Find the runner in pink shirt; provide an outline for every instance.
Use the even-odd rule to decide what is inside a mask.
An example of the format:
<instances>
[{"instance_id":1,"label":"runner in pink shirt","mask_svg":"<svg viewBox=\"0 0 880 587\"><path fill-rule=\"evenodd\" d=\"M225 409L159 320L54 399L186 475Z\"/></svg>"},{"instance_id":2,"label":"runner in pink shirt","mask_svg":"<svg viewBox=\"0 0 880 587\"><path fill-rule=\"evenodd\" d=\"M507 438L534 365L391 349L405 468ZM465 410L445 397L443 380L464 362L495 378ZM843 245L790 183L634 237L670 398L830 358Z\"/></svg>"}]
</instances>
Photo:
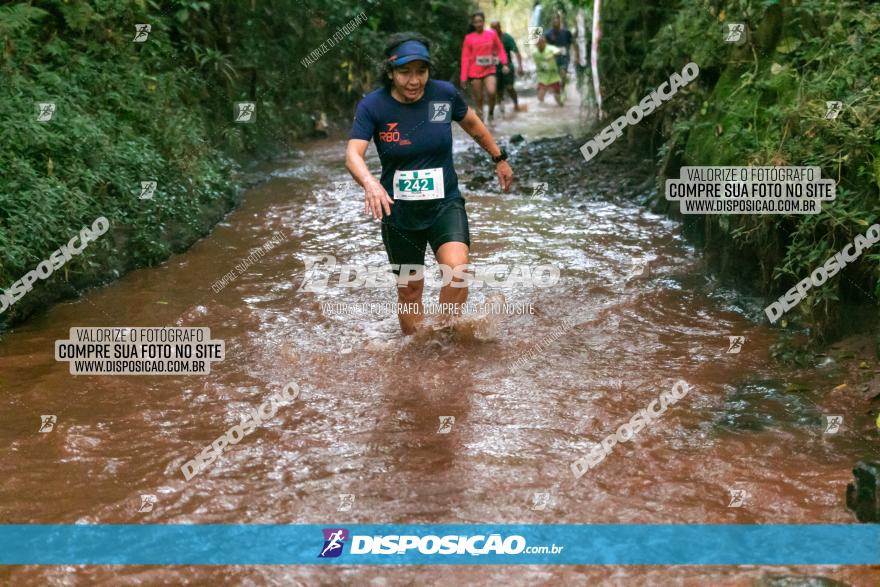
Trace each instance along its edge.
<instances>
[{"instance_id":1,"label":"runner in pink shirt","mask_svg":"<svg viewBox=\"0 0 880 587\"><path fill-rule=\"evenodd\" d=\"M494 121L494 111L496 96L496 63L501 62L504 74L509 71L507 56L500 39L493 29L484 29L485 19L483 12L477 12L472 15L471 30L465 37L462 48L460 80L463 88L466 81L470 81L472 95L476 105L476 113L481 119L483 115L483 88L488 92L489 116L489 122Z\"/></svg>"}]
</instances>

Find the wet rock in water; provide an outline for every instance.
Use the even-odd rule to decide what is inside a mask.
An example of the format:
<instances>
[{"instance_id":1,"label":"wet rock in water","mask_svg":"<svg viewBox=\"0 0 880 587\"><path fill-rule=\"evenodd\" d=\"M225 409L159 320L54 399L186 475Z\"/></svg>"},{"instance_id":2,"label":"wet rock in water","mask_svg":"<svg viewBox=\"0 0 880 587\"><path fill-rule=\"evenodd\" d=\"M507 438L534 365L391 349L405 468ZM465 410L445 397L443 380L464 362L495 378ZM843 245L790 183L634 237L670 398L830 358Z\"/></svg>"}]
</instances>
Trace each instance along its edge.
<instances>
[{"instance_id":1,"label":"wet rock in water","mask_svg":"<svg viewBox=\"0 0 880 587\"><path fill-rule=\"evenodd\" d=\"M853 511L860 522L880 522L880 462L858 462L853 471L855 482L847 485L846 496L846 505L849 510Z\"/></svg>"},{"instance_id":2,"label":"wet rock in water","mask_svg":"<svg viewBox=\"0 0 880 587\"><path fill-rule=\"evenodd\" d=\"M612 200L631 200L640 196L647 198L647 191L653 192L652 184L655 180L653 163L634 150L618 143L608 149L616 153L610 158L604 150L602 161L591 160L587 168L580 147L586 137L576 139L570 135L534 138L528 142L520 135L513 135L509 141L511 145L518 144L511 157L511 163L518 178L528 178L530 182L545 182L552 177L566 188L558 191L567 196L579 197L588 193L593 197L606 198Z\"/></svg>"},{"instance_id":3,"label":"wet rock in water","mask_svg":"<svg viewBox=\"0 0 880 587\"><path fill-rule=\"evenodd\" d=\"M729 391L714 421L716 427L741 431L758 431L770 428L781 428L789 426L808 426L821 427L822 419L807 393L792 393L779 382L771 381L754 381L739 386Z\"/></svg>"},{"instance_id":4,"label":"wet rock in water","mask_svg":"<svg viewBox=\"0 0 880 587\"><path fill-rule=\"evenodd\" d=\"M756 585L760 587L852 587L847 583L841 582L830 578L813 576L774 576L760 580Z\"/></svg>"},{"instance_id":5,"label":"wet rock in water","mask_svg":"<svg viewBox=\"0 0 880 587\"><path fill-rule=\"evenodd\" d=\"M182 326L188 324L193 324L200 320L209 313L207 307L200 305L194 306L196 307L191 308L181 315L176 322L176 326Z\"/></svg>"},{"instance_id":6,"label":"wet rock in water","mask_svg":"<svg viewBox=\"0 0 880 587\"><path fill-rule=\"evenodd\" d=\"M467 182L467 188L473 190L481 190L487 188L490 184L494 178L489 175L477 173Z\"/></svg>"},{"instance_id":7,"label":"wet rock in water","mask_svg":"<svg viewBox=\"0 0 880 587\"><path fill-rule=\"evenodd\" d=\"M872 401L880 398L880 378L875 376L872 380L867 383L863 389L864 397L867 400Z\"/></svg>"}]
</instances>

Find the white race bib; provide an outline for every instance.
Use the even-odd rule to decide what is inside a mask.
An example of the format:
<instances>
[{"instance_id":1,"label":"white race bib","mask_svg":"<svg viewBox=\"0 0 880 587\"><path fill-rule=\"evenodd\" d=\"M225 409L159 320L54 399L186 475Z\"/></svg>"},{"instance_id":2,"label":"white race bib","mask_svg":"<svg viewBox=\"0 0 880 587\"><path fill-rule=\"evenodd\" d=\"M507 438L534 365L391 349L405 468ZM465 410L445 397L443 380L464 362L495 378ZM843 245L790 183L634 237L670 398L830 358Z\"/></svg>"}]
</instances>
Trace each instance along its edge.
<instances>
[{"instance_id":1,"label":"white race bib","mask_svg":"<svg viewBox=\"0 0 880 587\"><path fill-rule=\"evenodd\" d=\"M495 64L495 60L494 56L490 55L486 55L482 56L476 56L476 64L480 66L489 66Z\"/></svg>"},{"instance_id":2,"label":"white race bib","mask_svg":"<svg viewBox=\"0 0 880 587\"><path fill-rule=\"evenodd\" d=\"M393 195L395 200L424 200L441 199L445 197L443 174L443 168L431 168L433 169L411 170L407 171L399 170L395 171L393 182Z\"/></svg>"}]
</instances>

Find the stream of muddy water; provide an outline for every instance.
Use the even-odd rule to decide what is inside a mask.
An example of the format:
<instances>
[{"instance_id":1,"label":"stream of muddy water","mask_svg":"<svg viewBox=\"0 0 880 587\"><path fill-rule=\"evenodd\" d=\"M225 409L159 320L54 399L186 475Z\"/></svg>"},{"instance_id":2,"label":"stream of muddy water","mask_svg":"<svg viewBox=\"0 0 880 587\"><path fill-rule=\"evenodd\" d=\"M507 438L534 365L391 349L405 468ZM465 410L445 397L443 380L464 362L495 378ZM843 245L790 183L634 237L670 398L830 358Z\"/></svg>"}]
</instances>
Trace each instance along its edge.
<instances>
[{"instance_id":1,"label":"stream of muddy water","mask_svg":"<svg viewBox=\"0 0 880 587\"><path fill-rule=\"evenodd\" d=\"M625 182L626 168L610 176L585 163L576 198L532 189L542 172L534 169L508 193L465 186L474 264L551 264L561 270L554 288L488 286L471 291L470 300L498 299L532 309L533 314L476 316L470 330L404 337L393 314L328 314L326 305L396 302L393 288L302 291L305 255L333 254L339 264L386 264L379 224L364 215L362 194L344 188L344 139L333 138L302 145L300 153L261 169L267 179L248 191L241 206L189 251L53 308L5 336L0 346L0 445L0 518L7 523L571 523L854 523L843 502L852 464L877 453L860 432L868 415L848 415L839 433L825 434L827 414L848 413L850 399L826 392L838 384L835 361L793 370L769 359L775 335L762 321L762 303L712 279L674 221L596 194L591 185ZM49 567L25 566L3 570L10 584L72 585L169 584L493 584L748 585L775 575L816 574L858 585L878 585L880 574L868 568L656 567ZM54 342L81 326L208 326L214 339L225 340L226 357L205 376L73 376L54 356ZM179 467L291 380L300 386L300 396L198 476L186 482ZM508 113L492 128L497 138L525 135L512 168L525 167L535 139L577 131L577 105L561 109L526 98L530 112ZM570 465L679 380L687 381L691 391L657 420L578 479ZM281 232L281 243L222 288L216 285L239 261ZM456 126L457 162L473 144ZM41 414L57 415L52 433L38 433ZM487 170L461 165L462 184ZM438 421L453 415L452 431L438 435ZM428 281L425 301L438 299L437 280ZM139 511L144 493L157 497L151 511Z\"/></svg>"}]
</instances>

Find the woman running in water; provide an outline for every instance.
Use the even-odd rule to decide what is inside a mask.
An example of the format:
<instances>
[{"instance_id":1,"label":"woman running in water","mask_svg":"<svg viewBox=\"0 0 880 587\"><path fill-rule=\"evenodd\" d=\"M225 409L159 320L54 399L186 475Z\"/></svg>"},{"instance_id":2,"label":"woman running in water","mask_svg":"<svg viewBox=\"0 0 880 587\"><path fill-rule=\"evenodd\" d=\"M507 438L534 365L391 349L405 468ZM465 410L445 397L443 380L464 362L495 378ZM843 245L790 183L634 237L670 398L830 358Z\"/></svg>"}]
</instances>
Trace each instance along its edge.
<instances>
[{"instance_id":1,"label":"woman running in water","mask_svg":"<svg viewBox=\"0 0 880 587\"><path fill-rule=\"evenodd\" d=\"M384 87L369 94L358 104L346 154L346 167L365 192L365 213L382 220L381 233L390 264L424 266L426 245L430 245L439 264L453 268L467 264L470 244L467 216L452 158L452 121L456 121L491 157L502 189L509 192L513 174L504 149L499 149L488 130L451 83L430 79L432 65L428 39L417 33L398 33L391 37L385 49ZM422 296L424 281L420 273L414 279L395 268L398 277L398 300L405 308L418 307L416 312L397 312L403 334L414 333L423 317ZM441 288L439 300L442 308L453 308L452 315L466 300L469 289L449 284ZM373 177L363 158L372 138L375 142L382 168L380 180ZM454 283L464 281L453 276Z\"/></svg>"},{"instance_id":2,"label":"woman running in water","mask_svg":"<svg viewBox=\"0 0 880 587\"><path fill-rule=\"evenodd\" d=\"M559 55L559 48L548 44L545 37L542 34L538 39L536 47L533 51L532 56L536 66L537 80L537 96L540 103L543 104L545 94L548 89L552 92L558 106L563 106L563 101L561 87L561 78L555 56Z\"/></svg>"},{"instance_id":3,"label":"woman running in water","mask_svg":"<svg viewBox=\"0 0 880 587\"><path fill-rule=\"evenodd\" d=\"M488 94L489 114L489 122L493 122L496 96L496 64L501 62L503 74L509 73L509 66L506 52L500 39L493 29L484 29L485 18L483 12L475 12L471 18L471 31L465 37L462 48L460 77L462 86L468 81L470 81L472 95L477 108L477 114L482 120L483 112L483 95L484 87Z\"/></svg>"}]
</instances>

